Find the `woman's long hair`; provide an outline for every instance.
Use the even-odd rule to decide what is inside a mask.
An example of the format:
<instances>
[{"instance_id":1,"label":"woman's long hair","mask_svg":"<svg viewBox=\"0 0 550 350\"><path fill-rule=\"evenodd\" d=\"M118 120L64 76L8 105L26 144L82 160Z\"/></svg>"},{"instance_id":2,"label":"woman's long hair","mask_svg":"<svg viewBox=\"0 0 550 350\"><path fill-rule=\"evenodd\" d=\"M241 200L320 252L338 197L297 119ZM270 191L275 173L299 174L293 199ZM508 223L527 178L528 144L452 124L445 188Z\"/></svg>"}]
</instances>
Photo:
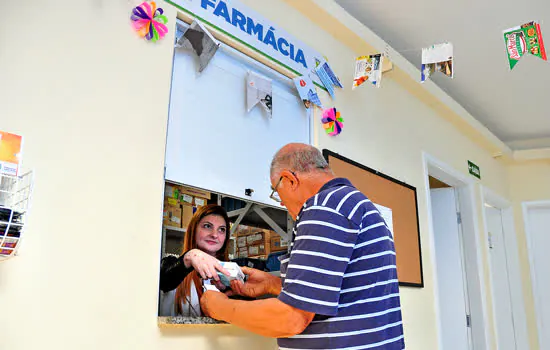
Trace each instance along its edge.
<instances>
[{"instance_id":1,"label":"woman's long hair","mask_svg":"<svg viewBox=\"0 0 550 350\"><path fill-rule=\"evenodd\" d=\"M199 208L193 216L188 226L184 237L183 244L182 254L192 249L199 249L196 242L196 233L198 229L199 222L205 217L209 215L214 215L222 217L224 219L226 226L226 235L224 243L221 249L216 254L216 258L222 261L228 261L228 245L230 230L230 221L224 208L218 205L210 204ZM175 294L175 310L178 315L183 315L182 303L187 304L190 300L192 282L200 299L203 293L201 279L200 275L195 271L188 274L181 284L177 288Z\"/></svg>"}]
</instances>

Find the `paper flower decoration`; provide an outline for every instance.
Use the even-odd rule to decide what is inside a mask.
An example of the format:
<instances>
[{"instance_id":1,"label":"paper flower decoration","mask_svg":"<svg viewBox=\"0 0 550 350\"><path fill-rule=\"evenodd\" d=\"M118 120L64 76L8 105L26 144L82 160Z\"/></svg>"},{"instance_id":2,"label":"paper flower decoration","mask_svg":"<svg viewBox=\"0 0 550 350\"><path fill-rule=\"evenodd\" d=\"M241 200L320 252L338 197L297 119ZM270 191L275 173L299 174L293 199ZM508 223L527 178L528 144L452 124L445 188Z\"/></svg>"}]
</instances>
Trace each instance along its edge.
<instances>
[{"instance_id":1,"label":"paper flower decoration","mask_svg":"<svg viewBox=\"0 0 550 350\"><path fill-rule=\"evenodd\" d=\"M322 114L322 119L323 127L328 135L332 136L336 136L342 131L343 127L343 119L340 115L340 112L337 111L336 108L330 108L324 110Z\"/></svg>"},{"instance_id":2,"label":"paper flower decoration","mask_svg":"<svg viewBox=\"0 0 550 350\"><path fill-rule=\"evenodd\" d=\"M134 8L132 12L131 18L133 26L140 36L153 42L163 38L168 31L166 24L168 21L167 17L163 13L163 8L156 8L156 4L153 0L149 2L144 2L140 5Z\"/></svg>"}]
</instances>

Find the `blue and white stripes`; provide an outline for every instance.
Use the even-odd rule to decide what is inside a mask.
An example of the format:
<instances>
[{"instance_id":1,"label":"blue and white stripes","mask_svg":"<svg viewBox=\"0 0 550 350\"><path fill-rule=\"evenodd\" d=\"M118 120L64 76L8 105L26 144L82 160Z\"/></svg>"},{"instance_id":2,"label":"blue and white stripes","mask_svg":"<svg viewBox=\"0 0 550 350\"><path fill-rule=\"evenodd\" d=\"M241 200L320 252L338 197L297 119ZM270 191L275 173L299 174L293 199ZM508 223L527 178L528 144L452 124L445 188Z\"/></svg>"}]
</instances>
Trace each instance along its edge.
<instances>
[{"instance_id":1,"label":"blue and white stripes","mask_svg":"<svg viewBox=\"0 0 550 350\"><path fill-rule=\"evenodd\" d=\"M292 337L279 339L280 349L343 349L352 350L369 349L404 350L404 343L394 246L391 234L373 203L344 179L337 178L330 181L313 197L307 201L298 217L290 253L281 259L281 276L283 280L283 290L279 296L280 300L294 307L317 314L314 320L303 333Z\"/></svg>"}]
</instances>

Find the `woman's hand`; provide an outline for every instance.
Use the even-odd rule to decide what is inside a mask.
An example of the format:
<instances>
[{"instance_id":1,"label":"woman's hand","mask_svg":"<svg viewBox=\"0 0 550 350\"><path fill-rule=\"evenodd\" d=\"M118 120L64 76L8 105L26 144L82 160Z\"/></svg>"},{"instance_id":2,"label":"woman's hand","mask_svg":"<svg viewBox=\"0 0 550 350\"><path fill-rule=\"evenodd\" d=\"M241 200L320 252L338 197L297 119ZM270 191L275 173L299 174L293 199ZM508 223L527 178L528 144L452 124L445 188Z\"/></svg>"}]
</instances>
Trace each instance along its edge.
<instances>
[{"instance_id":1,"label":"woman's hand","mask_svg":"<svg viewBox=\"0 0 550 350\"><path fill-rule=\"evenodd\" d=\"M229 277L230 273L222 267L219 260L212 256L198 249L192 249L185 254L184 259L184 263L187 268L193 266L194 270L200 275L202 279L212 279L219 282L219 277L217 271L221 272Z\"/></svg>"}]
</instances>

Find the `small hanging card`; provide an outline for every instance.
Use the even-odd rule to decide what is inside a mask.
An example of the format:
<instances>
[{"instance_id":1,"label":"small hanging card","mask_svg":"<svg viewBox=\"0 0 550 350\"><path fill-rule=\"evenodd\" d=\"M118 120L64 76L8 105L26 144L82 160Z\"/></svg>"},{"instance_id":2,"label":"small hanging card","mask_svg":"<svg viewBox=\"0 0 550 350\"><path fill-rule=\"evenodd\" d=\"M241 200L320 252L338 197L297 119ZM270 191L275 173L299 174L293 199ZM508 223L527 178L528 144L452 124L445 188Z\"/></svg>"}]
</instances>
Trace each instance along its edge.
<instances>
[{"instance_id":1,"label":"small hanging card","mask_svg":"<svg viewBox=\"0 0 550 350\"><path fill-rule=\"evenodd\" d=\"M293 79L293 80L298 91L299 95L303 102L306 108L309 109L312 105L316 105L322 109L322 105L313 83L309 76L300 76Z\"/></svg>"},{"instance_id":2,"label":"small hanging card","mask_svg":"<svg viewBox=\"0 0 550 350\"><path fill-rule=\"evenodd\" d=\"M421 83L426 81L434 72L438 71L452 78L453 78L453 45L450 43L446 43L442 44L434 45L430 47L422 49Z\"/></svg>"},{"instance_id":3,"label":"small hanging card","mask_svg":"<svg viewBox=\"0 0 550 350\"><path fill-rule=\"evenodd\" d=\"M511 71L525 54L531 54L544 60L547 60L545 49L540 26L535 20L517 27L511 28L504 31L504 37L510 69Z\"/></svg>"},{"instance_id":4,"label":"small hanging card","mask_svg":"<svg viewBox=\"0 0 550 350\"><path fill-rule=\"evenodd\" d=\"M249 112L255 105L259 103L268 114L272 117L272 80L253 72L248 70L247 79L247 111Z\"/></svg>"},{"instance_id":5,"label":"small hanging card","mask_svg":"<svg viewBox=\"0 0 550 350\"><path fill-rule=\"evenodd\" d=\"M379 87L381 82L382 74L382 64L383 54L375 54L377 55L361 56L356 58L355 67L355 72L353 86L352 88L354 89L362 84L367 81L371 82L374 86Z\"/></svg>"},{"instance_id":6,"label":"small hanging card","mask_svg":"<svg viewBox=\"0 0 550 350\"><path fill-rule=\"evenodd\" d=\"M180 47L191 50L199 57L199 72L202 72L207 66L216 53L220 45L220 44L204 26L198 21L194 20L187 30L184 33L177 41L176 47Z\"/></svg>"}]
</instances>

